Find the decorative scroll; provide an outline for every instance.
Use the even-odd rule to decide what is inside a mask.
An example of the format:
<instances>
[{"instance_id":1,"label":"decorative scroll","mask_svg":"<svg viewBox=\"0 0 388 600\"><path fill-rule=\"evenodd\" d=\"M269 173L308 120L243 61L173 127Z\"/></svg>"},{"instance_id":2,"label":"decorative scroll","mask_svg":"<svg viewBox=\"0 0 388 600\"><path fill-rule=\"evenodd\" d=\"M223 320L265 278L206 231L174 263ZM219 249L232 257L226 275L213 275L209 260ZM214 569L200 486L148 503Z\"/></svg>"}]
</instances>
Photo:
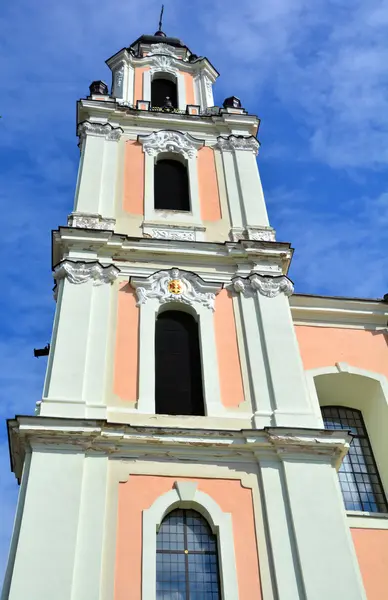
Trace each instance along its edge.
<instances>
[{"instance_id":1,"label":"decorative scroll","mask_svg":"<svg viewBox=\"0 0 388 600\"><path fill-rule=\"evenodd\" d=\"M237 151L248 151L257 154L259 147L259 143L257 139L253 136L240 136L230 135L228 138L220 136L217 139L217 147L222 151L230 151L228 152Z\"/></svg>"},{"instance_id":2,"label":"decorative scroll","mask_svg":"<svg viewBox=\"0 0 388 600\"><path fill-rule=\"evenodd\" d=\"M187 159L196 157L197 149L203 146L204 142L202 140L198 140L186 133L184 134L176 131L162 130L163 131L154 132L147 136L139 136L138 139L143 146L145 152L151 156L155 156L159 153L164 152L169 152L182 154Z\"/></svg>"},{"instance_id":3,"label":"decorative scroll","mask_svg":"<svg viewBox=\"0 0 388 600\"><path fill-rule=\"evenodd\" d=\"M64 260L55 267L53 276L56 281L67 278L71 284L81 284L93 279L93 285L102 285L106 283L113 283L116 279L119 273L119 269L113 265L104 266L97 262L88 262L80 261L75 262L67 260Z\"/></svg>"},{"instance_id":4,"label":"decorative scroll","mask_svg":"<svg viewBox=\"0 0 388 600\"><path fill-rule=\"evenodd\" d=\"M136 290L138 300L137 305L145 304L149 298L157 298L161 304L169 302L181 302L190 305L198 303L214 311L215 296L221 287L216 284L204 282L199 276L192 273L174 268L170 270L157 272L147 279L141 278L131 278L131 284Z\"/></svg>"},{"instance_id":5,"label":"decorative scroll","mask_svg":"<svg viewBox=\"0 0 388 600\"><path fill-rule=\"evenodd\" d=\"M252 296L255 291L259 292L262 295L271 298L275 297L281 293L283 293L287 296L293 295L294 287L290 279L284 275L271 277L272 276L263 276L258 274L254 274L247 278L237 278L233 280L233 284L234 290L238 293L242 293L248 296Z\"/></svg>"}]
</instances>

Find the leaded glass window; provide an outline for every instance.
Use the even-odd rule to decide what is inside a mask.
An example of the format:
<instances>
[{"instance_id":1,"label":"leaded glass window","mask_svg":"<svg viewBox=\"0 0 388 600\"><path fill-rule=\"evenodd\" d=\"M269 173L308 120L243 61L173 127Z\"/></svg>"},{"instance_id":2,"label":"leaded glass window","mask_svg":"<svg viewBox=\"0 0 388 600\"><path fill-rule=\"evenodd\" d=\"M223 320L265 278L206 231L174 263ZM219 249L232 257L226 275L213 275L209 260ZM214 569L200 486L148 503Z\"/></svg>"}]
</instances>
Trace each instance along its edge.
<instances>
[{"instance_id":1,"label":"leaded glass window","mask_svg":"<svg viewBox=\"0 0 388 600\"><path fill-rule=\"evenodd\" d=\"M157 535L156 574L156 600L221 600L218 565L217 539L206 520L197 511L177 509L168 514L163 521Z\"/></svg>"},{"instance_id":2,"label":"leaded glass window","mask_svg":"<svg viewBox=\"0 0 388 600\"><path fill-rule=\"evenodd\" d=\"M321 409L325 428L330 429L341 429L351 431L353 437L348 454L344 458L339 471L339 479L346 509L371 512L388 512L387 503L363 419L361 411L338 406L328 406Z\"/></svg>"}]
</instances>

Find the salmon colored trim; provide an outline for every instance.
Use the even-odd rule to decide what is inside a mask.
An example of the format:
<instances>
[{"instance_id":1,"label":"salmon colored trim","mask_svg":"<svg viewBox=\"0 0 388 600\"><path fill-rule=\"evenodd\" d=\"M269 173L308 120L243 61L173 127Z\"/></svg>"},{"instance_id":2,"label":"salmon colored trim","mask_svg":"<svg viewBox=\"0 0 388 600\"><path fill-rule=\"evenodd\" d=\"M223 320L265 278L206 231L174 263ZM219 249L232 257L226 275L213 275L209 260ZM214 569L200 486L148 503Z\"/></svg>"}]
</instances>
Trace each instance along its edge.
<instances>
[{"instance_id":1,"label":"salmon colored trim","mask_svg":"<svg viewBox=\"0 0 388 600\"><path fill-rule=\"evenodd\" d=\"M350 529L353 539L366 593L368 600L382 600L388 597L388 530L364 529Z\"/></svg>"},{"instance_id":2,"label":"salmon colored trim","mask_svg":"<svg viewBox=\"0 0 388 600\"><path fill-rule=\"evenodd\" d=\"M222 404L226 407L236 407L244 401L244 395L240 361L238 347L235 318L234 314L232 298L224 288L216 297L215 306L214 319L220 384Z\"/></svg>"},{"instance_id":3,"label":"salmon colored trim","mask_svg":"<svg viewBox=\"0 0 388 600\"><path fill-rule=\"evenodd\" d=\"M336 362L345 362L352 366L382 374L388 376L388 336L382 331L376 331L326 327L317 327L297 325L295 329L305 370L328 366L334 366Z\"/></svg>"},{"instance_id":4,"label":"salmon colored trim","mask_svg":"<svg viewBox=\"0 0 388 600\"><path fill-rule=\"evenodd\" d=\"M193 75L189 73L183 73L185 84L186 100L186 104L195 104L194 89L194 84Z\"/></svg>"},{"instance_id":5,"label":"salmon colored trim","mask_svg":"<svg viewBox=\"0 0 388 600\"><path fill-rule=\"evenodd\" d=\"M144 215L144 179L145 163L143 150L141 144L135 141L127 141L125 145L124 170L124 181L123 210L128 213L135 215Z\"/></svg>"},{"instance_id":6,"label":"salmon colored trim","mask_svg":"<svg viewBox=\"0 0 388 600\"><path fill-rule=\"evenodd\" d=\"M214 154L213 148L203 147L198 152L198 171L199 185L201 217L202 221L217 221L221 219L221 210Z\"/></svg>"},{"instance_id":7,"label":"salmon colored trim","mask_svg":"<svg viewBox=\"0 0 388 600\"><path fill-rule=\"evenodd\" d=\"M136 108L136 104L137 100L144 100L143 93L143 76L144 72L149 70L149 67L137 67L136 69L135 67L134 78L134 105Z\"/></svg>"},{"instance_id":8,"label":"salmon colored trim","mask_svg":"<svg viewBox=\"0 0 388 600\"><path fill-rule=\"evenodd\" d=\"M139 325L139 310L136 305L136 300L133 288L127 283L122 283L119 288L118 295L118 309L116 339L114 371L114 392L121 400L136 402L138 395L138 347Z\"/></svg>"},{"instance_id":9,"label":"salmon colored trim","mask_svg":"<svg viewBox=\"0 0 388 600\"><path fill-rule=\"evenodd\" d=\"M141 557L142 511L149 508L159 496L171 490L175 481L187 481L187 478L134 475L130 475L128 482L119 484L118 516L114 600L141 600ZM232 518L239 592L239 600L262 600L256 541L252 494L250 489L242 487L240 480L216 479L188 479L198 483L198 489L212 497L224 512L230 513Z\"/></svg>"}]
</instances>

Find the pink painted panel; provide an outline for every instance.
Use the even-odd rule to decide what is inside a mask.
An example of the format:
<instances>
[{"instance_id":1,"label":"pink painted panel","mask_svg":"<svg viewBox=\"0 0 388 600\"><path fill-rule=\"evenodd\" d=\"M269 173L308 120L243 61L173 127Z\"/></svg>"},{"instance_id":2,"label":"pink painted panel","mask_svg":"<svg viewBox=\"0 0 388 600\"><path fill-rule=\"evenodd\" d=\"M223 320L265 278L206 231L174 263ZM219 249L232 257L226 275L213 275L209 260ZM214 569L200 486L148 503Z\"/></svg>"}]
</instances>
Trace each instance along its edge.
<instances>
[{"instance_id":1,"label":"pink painted panel","mask_svg":"<svg viewBox=\"0 0 388 600\"><path fill-rule=\"evenodd\" d=\"M116 565L114 600L141 600L141 554L142 510L150 507L159 496L171 490L175 480L185 480L185 478L154 476L131 475L126 483L119 483L118 521L117 532ZM198 483L198 489L210 495L217 503L223 511L231 513L232 517L239 591L239 600L262 600L251 489L243 488L239 480L217 479L189 479Z\"/></svg>"},{"instance_id":2,"label":"pink painted panel","mask_svg":"<svg viewBox=\"0 0 388 600\"><path fill-rule=\"evenodd\" d=\"M136 101L139 100L144 100L143 93L143 76L144 72L149 70L149 67L137 67L136 69L135 67L134 80L134 105L136 108Z\"/></svg>"},{"instance_id":3,"label":"pink painted panel","mask_svg":"<svg viewBox=\"0 0 388 600\"><path fill-rule=\"evenodd\" d=\"M123 207L124 211L134 215L144 215L144 172L145 166L143 150L141 144L135 141L127 141L125 145L124 172L124 186Z\"/></svg>"},{"instance_id":4,"label":"pink painted panel","mask_svg":"<svg viewBox=\"0 0 388 600\"><path fill-rule=\"evenodd\" d=\"M368 600L382 600L388 597L388 530L366 529L350 529L353 539Z\"/></svg>"},{"instance_id":5,"label":"pink painted panel","mask_svg":"<svg viewBox=\"0 0 388 600\"><path fill-rule=\"evenodd\" d=\"M118 296L118 307L116 337L114 372L114 393L123 400L133 402L137 401L138 391L138 347L139 325L139 310L136 304L136 300L133 288L127 283L122 283L119 289Z\"/></svg>"},{"instance_id":6,"label":"pink painted panel","mask_svg":"<svg viewBox=\"0 0 388 600\"><path fill-rule=\"evenodd\" d=\"M337 362L345 362L352 366L384 374L388 377L388 338L383 332L353 329L316 327L297 325L295 329L305 370L328 366L333 366Z\"/></svg>"},{"instance_id":7,"label":"pink painted panel","mask_svg":"<svg viewBox=\"0 0 388 600\"><path fill-rule=\"evenodd\" d=\"M221 210L214 154L213 148L208 147L202 147L198 153L198 171L201 215L202 221L217 221L221 219Z\"/></svg>"},{"instance_id":8,"label":"pink painted panel","mask_svg":"<svg viewBox=\"0 0 388 600\"><path fill-rule=\"evenodd\" d=\"M195 104L194 92L194 88L193 75L189 73L183 73L185 84L186 100L186 104Z\"/></svg>"},{"instance_id":9,"label":"pink painted panel","mask_svg":"<svg viewBox=\"0 0 388 600\"><path fill-rule=\"evenodd\" d=\"M237 407L244 399L243 385L242 378L236 331L236 326L232 299L225 288L216 297L214 317L220 383L222 404L226 407Z\"/></svg>"}]
</instances>

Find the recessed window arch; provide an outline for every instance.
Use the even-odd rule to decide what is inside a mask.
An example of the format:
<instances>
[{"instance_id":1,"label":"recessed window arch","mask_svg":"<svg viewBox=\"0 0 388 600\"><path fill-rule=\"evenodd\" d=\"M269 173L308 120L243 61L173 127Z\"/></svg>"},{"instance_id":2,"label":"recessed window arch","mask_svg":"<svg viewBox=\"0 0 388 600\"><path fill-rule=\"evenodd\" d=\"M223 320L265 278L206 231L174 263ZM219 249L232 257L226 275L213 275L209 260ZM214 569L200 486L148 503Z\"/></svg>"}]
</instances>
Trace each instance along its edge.
<instances>
[{"instance_id":1,"label":"recessed window arch","mask_svg":"<svg viewBox=\"0 0 388 600\"><path fill-rule=\"evenodd\" d=\"M204 600L221 600L218 558L217 537L212 531L206 519L197 511L178 508L169 513L163 520L157 534L156 547L156 599L177 598L184 600L196 600L200 598Z\"/></svg>"},{"instance_id":2,"label":"recessed window arch","mask_svg":"<svg viewBox=\"0 0 388 600\"><path fill-rule=\"evenodd\" d=\"M167 73L155 73L152 78L151 85L151 105L154 107L165 107L167 98L172 107L173 108L178 108L178 103L177 82L174 75Z\"/></svg>"},{"instance_id":3,"label":"recessed window arch","mask_svg":"<svg viewBox=\"0 0 388 600\"><path fill-rule=\"evenodd\" d=\"M204 408L201 357L199 342L198 323L190 313L179 310L166 310L157 316L155 331L155 410L156 414L182 415L191 415L204 416Z\"/></svg>"},{"instance_id":4,"label":"recessed window arch","mask_svg":"<svg viewBox=\"0 0 388 600\"><path fill-rule=\"evenodd\" d=\"M323 406L321 410L325 428L346 430L351 432L353 436L348 454L344 458L339 471L339 479L346 509L351 510L386 513L388 508L382 485L361 411L356 409L342 406Z\"/></svg>"},{"instance_id":5,"label":"recessed window arch","mask_svg":"<svg viewBox=\"0 0 388 600\"><path fill-rule=\"evenodd\" d=\"M190 203L189 180L188 171L186 161L172 158L168 155L161 155L155 163L154 170L154 208L160 210L167 210L190 211Z\"/></svg>"}]
</instances>

